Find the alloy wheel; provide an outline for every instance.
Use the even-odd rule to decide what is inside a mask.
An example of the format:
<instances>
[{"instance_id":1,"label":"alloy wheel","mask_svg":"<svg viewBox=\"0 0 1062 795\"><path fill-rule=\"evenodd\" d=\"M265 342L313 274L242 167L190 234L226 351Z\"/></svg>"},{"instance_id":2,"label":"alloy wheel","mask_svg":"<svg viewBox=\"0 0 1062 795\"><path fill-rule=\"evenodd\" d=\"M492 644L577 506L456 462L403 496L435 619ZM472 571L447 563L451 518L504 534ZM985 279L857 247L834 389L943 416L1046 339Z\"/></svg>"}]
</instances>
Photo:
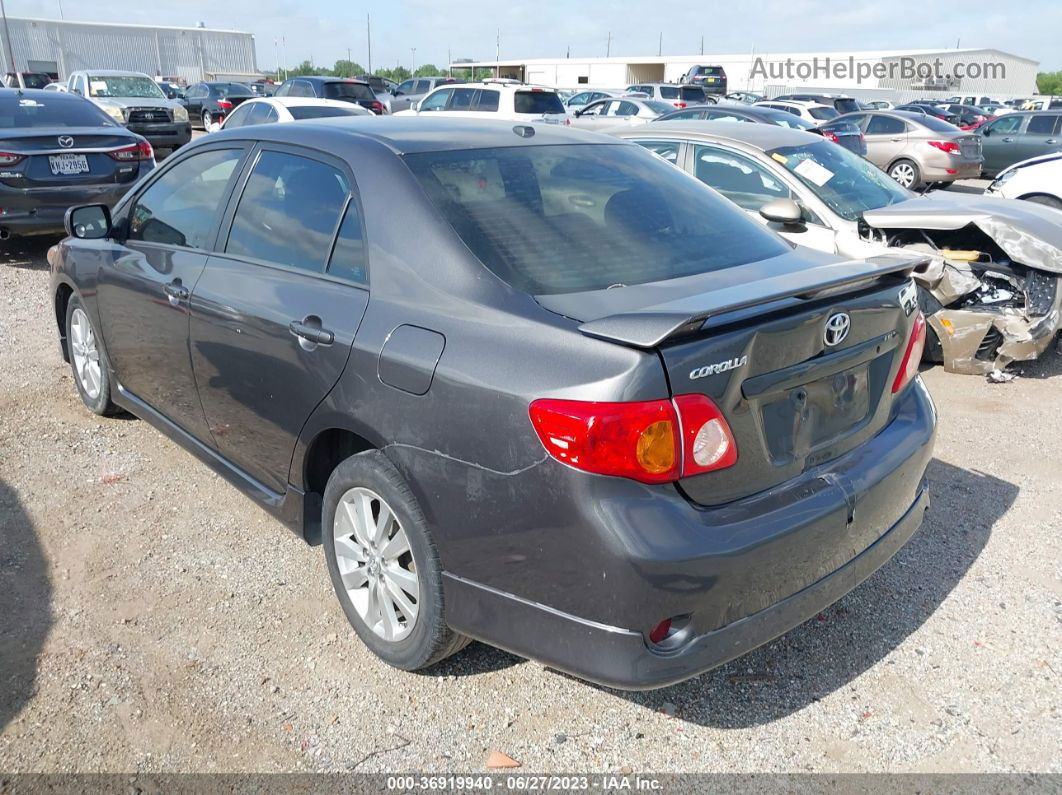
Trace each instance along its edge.
<instances>
[{"instance_id":1,"label":"alloy wheel","mask_svg":"<svg viewBox=\"0 0 1062 795\"><path fill-rule=\"evenodd\" d=\"M72 312L70 328L70 348L74 363L74 369L81 387L90 399L94 400L99 396L102 384L102 376L99 353L94 332L88 317L84 310L79 307Z\"/></svg>"},{"instance_id":2,"label":"alloy wheel","mask_svg":"<svg viewBox=\"0 0 1062 795\"><path fill-rule=\"evenodd\" d=\"M906 163L901 163L894 166L889 175L901 185L908 188L912 186L915 180L914 168L910 165Z\"/></svg>"},{"instance_id":3,"label":"alloy wheel","mask_svg":"<svg viewBox=\"0 0 1062 795\"><path fill-rule=\"evenodd\" d=\"M361 619L377 635L387 641L400 641L413 630L419 610L420 585L415 562L406 532L386 501L376 493L366 488L357 487L348 490L339 500L333 524L333 542L340 575L347 595Z\"/></svg>"}]
</instances>

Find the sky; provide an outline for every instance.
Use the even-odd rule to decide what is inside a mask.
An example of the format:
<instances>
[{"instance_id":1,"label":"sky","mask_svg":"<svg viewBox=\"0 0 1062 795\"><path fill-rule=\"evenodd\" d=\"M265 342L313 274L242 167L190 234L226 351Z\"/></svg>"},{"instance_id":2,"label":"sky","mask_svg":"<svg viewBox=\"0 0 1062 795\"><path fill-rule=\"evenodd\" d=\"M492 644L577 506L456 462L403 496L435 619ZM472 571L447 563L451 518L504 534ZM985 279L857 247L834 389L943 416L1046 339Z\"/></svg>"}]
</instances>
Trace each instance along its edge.
<instances>
[{"instance_id":1,"label":"sky","mask_svg":"<svg viewBox=\"0 0 1062 795\"><path fill-rule=\"evenodd\" d=\"M521 58L605 55L610 31L613 56L656 55L662 29L664 54L683 55L699 53L703 35L705 53L848 51L921 48L994 48L1036 60L1046 72L1062 69L1062 0L966 0L946 2L919 0L756 0L704 3L699 17L688 2L629 0L511 0L494 4L461 0L403 0L362 4L341 0L156 0L141 4L115 0L5 0L10 16L57 18L62 4L66 19L186 26L202 22L208 27L245 30L255 34L259 69L272 69L278 61L276 39L284 38L284 54L279 59L289 66L307 59L328 66L348 55L366 67L366 13L372 18L372 62L375 67L432 63L443 67L449 51L453 58L494 59L499 28L501 58Z\"/></svg>"}]
</instances>

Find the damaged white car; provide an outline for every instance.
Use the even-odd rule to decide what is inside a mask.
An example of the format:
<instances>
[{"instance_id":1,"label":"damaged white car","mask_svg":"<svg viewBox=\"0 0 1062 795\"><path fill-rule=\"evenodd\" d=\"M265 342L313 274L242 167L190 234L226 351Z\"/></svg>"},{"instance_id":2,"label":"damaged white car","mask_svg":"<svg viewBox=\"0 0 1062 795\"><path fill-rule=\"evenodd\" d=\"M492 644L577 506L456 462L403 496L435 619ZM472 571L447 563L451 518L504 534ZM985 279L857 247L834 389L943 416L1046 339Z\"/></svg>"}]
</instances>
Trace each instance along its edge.
<instances>
[{"instance_id":1,"label":"damaged white car","mask_svg":"<svg viewBox=\"0 0 1062 795\"><path fill-rule=\"evenodd\" d=\"M792 242L855 259L897 250L930 255L928 264L915 271L920 303L930 326L925 355L929 361L940 361L951 372L1000 375L1011 362L1035 359L1049 347L1059 331L1062 306L1062 228L1057 210L1027 202L948 192L920 195L906 190L873 165L837 145L801 131L771 126L714 122L672 122L615 134L639 143L671 160L751 213L755 213Z\"/></svg>"}]
</instances>

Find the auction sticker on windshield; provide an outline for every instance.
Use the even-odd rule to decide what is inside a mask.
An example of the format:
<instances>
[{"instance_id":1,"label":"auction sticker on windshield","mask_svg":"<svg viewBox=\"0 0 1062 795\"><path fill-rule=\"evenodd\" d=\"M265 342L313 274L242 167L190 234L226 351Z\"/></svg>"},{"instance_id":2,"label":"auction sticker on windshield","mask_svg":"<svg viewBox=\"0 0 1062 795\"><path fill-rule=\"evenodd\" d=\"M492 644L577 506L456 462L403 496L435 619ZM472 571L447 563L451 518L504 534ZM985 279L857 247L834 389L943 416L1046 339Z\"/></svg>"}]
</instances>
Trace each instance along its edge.
<instances>
[{"instance_id":1,"label":"auction sticker on windshield","mask_svg":"<svg viewBox=\"0 0 1062 795\"><path fill-rule=\"evenodd\" d=\"M824 185L834 176L833 172L810 159L805 159L794 168L793 171L821 188Z\"/></svg>"}]
</instances>

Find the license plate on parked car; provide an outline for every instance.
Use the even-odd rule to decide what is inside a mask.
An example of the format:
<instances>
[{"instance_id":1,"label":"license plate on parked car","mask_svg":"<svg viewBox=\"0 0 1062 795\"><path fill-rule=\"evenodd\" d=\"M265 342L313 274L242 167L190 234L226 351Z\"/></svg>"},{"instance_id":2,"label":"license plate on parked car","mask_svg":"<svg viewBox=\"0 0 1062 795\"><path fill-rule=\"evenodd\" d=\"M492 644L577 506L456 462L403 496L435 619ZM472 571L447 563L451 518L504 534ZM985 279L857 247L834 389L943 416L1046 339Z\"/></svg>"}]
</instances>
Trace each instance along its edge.
<instances>
[{"instance_id":1,"label":"license plate on parked car","mask_svg":"<svg viewBox=\"0 0 1062 795\"><path fill-rule=\"evenodd\" d=\"M49 156L49 164L53 175L74 175L89 172L89 167L86 155L80 154L62 154Z\"/></svg>"}]
</instances>

